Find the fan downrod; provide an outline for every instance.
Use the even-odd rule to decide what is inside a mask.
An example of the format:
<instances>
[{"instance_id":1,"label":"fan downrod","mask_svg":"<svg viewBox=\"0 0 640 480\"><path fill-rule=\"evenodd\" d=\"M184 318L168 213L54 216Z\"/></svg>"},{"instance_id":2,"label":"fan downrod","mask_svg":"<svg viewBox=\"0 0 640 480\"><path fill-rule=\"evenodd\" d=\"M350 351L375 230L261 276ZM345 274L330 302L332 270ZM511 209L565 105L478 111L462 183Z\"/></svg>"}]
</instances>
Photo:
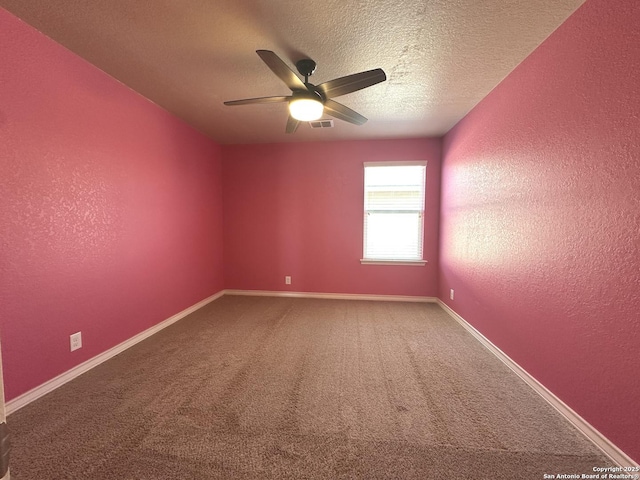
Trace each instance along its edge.
<instances>
[{"instance_id":1,"label":"fan downrod","mask_svg":"<svg viewBox=\"0 0 640 480\"><path fill-rule=\"evenodd\" d=\"M301 75L305 77L305 83L307 83L308 77L312 75L316 68L316 62L310 59L302 59L298 61L295 64L298 71Z\"/></svg>"}]
</instances>

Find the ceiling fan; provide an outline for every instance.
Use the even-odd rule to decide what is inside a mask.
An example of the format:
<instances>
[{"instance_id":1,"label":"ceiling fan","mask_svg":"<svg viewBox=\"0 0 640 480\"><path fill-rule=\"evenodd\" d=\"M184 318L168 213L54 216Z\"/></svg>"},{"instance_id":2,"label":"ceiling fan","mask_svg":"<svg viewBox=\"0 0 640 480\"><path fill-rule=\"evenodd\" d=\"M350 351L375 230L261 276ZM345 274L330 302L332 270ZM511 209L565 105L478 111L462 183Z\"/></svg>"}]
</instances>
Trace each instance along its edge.
<instances>
[{"instance_id":1,"label":"ceiling fan","mask_svg":"<svg viewBox=\"0 0 640 480\"><path fill-rule=\"evenodd\" d=\"M223 102L228 106L270 103L280 103L289 102L289 116L286 127L286 133L294 133L298 127L301 121L310 121L319 119L324 113L341 120L357 125L361 125L368 121L365 117L351 109L333 100L332 98L354 92L387 80L385 72L379 68L342 77L316 85L311 84L308 80L315 70L316 62L310 59L303 59L296 62L297 71L304 77L304 83L274 52L267 50L257 50L256 52L265 63L289 88L293 94L289 96L273 96L230 101Z\"/></svg>"}]
</instances>

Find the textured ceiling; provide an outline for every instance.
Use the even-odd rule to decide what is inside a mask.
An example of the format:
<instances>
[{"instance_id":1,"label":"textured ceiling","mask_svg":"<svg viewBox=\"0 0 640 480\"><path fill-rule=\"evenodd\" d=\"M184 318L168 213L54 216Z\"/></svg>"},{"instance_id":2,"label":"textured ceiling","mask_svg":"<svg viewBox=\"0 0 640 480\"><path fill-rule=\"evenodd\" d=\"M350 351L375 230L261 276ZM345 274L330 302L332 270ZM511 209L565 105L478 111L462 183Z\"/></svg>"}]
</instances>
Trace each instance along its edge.
<instances>
[{"instance_id":1,"label":"textured ceiling","mask_svg":"<svg viewBox=\"0 0 640 480\"><path fill-rule=\"evenodd\" d=\"M585 0L376 0L305 2L286 0L155 0L151 2L124 0L0 0L0 5L104 71L181 118L220 143L244 143L433 136L443 135L574 11ZM284 133L287 116L286 104L275 104L226 107L222 101L253 97L290 94L289 90L254 53L259 49L273 50L293 68L294 61L309 56L319 64L311 82L317 84L334 78L379 67L386 70L388 81L337 99L370 119L363 127L335 120L333 129L313 130L304 123L293 136Z\"/></svg>"}]
</instances>

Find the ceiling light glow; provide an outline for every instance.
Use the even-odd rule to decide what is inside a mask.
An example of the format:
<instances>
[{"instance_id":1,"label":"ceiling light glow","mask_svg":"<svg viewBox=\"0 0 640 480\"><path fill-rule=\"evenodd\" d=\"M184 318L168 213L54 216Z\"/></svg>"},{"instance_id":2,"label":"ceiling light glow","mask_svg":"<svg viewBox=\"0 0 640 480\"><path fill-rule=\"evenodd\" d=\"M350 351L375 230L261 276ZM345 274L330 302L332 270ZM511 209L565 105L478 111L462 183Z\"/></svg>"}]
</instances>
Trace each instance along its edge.
<instances>
[{"instance_id":1,"label":"ceiling light glow","mask_svg":"<svg viewBox=\"0 0 640 480\"><path fill-rule=\"evenodd\" d=\"M290 101L289 108L290 113L293 118L300 121L311 121L320 119L323 114L323 105L321 101L315 99L305 98L298 98Z\"/></svg>"}]
</instances>

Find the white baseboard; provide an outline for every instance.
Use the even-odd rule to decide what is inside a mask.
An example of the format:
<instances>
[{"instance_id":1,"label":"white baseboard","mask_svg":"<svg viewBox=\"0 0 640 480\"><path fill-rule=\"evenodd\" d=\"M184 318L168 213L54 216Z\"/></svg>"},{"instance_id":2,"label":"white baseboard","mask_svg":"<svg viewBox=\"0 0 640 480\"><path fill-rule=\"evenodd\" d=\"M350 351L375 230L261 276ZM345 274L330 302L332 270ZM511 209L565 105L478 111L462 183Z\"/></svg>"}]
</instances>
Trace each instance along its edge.
<instances>
[{"instance_id":1,"label":"white baseboard","mask_svg":"<svg viewBox=\"0 0 640 480\"><path fill-rule=\"evenodd\" d=\"M258 296L281 297L311 298L322 299L358 300L379 301L418 302L425 303L437 303L438 299L436 297L418 296L386 295L364 294L317 293L311 292L275 291L251 290L232 290L224 290L225 295Z\"/></svg>"},{"instance_id":2,"label":"white baseboard","mask_svg":"<svg viewBox=\"0 0 640 480\"><path fill-rule=\"evenodd\" d=\"M516 374L555 409L617 465L621 467L638 467L638 464L572 409L502 351L439 298L437 303L455 320L470 333L484 346Z\"/></svg>"},{"instance_id":3,"label":"white baseboard","mask_svg":"<svg viewBox=\"0 0 640 480\"><path fill-rule=\"evenodd\" d=\"M224 290L214 294L161 322L100 354L86 361L48 381L17 397L6 403L6 414L8 415L14 412L75 378L120 353L176 322L222 296L224 294Z\"/></svg>"}]
</instances>

